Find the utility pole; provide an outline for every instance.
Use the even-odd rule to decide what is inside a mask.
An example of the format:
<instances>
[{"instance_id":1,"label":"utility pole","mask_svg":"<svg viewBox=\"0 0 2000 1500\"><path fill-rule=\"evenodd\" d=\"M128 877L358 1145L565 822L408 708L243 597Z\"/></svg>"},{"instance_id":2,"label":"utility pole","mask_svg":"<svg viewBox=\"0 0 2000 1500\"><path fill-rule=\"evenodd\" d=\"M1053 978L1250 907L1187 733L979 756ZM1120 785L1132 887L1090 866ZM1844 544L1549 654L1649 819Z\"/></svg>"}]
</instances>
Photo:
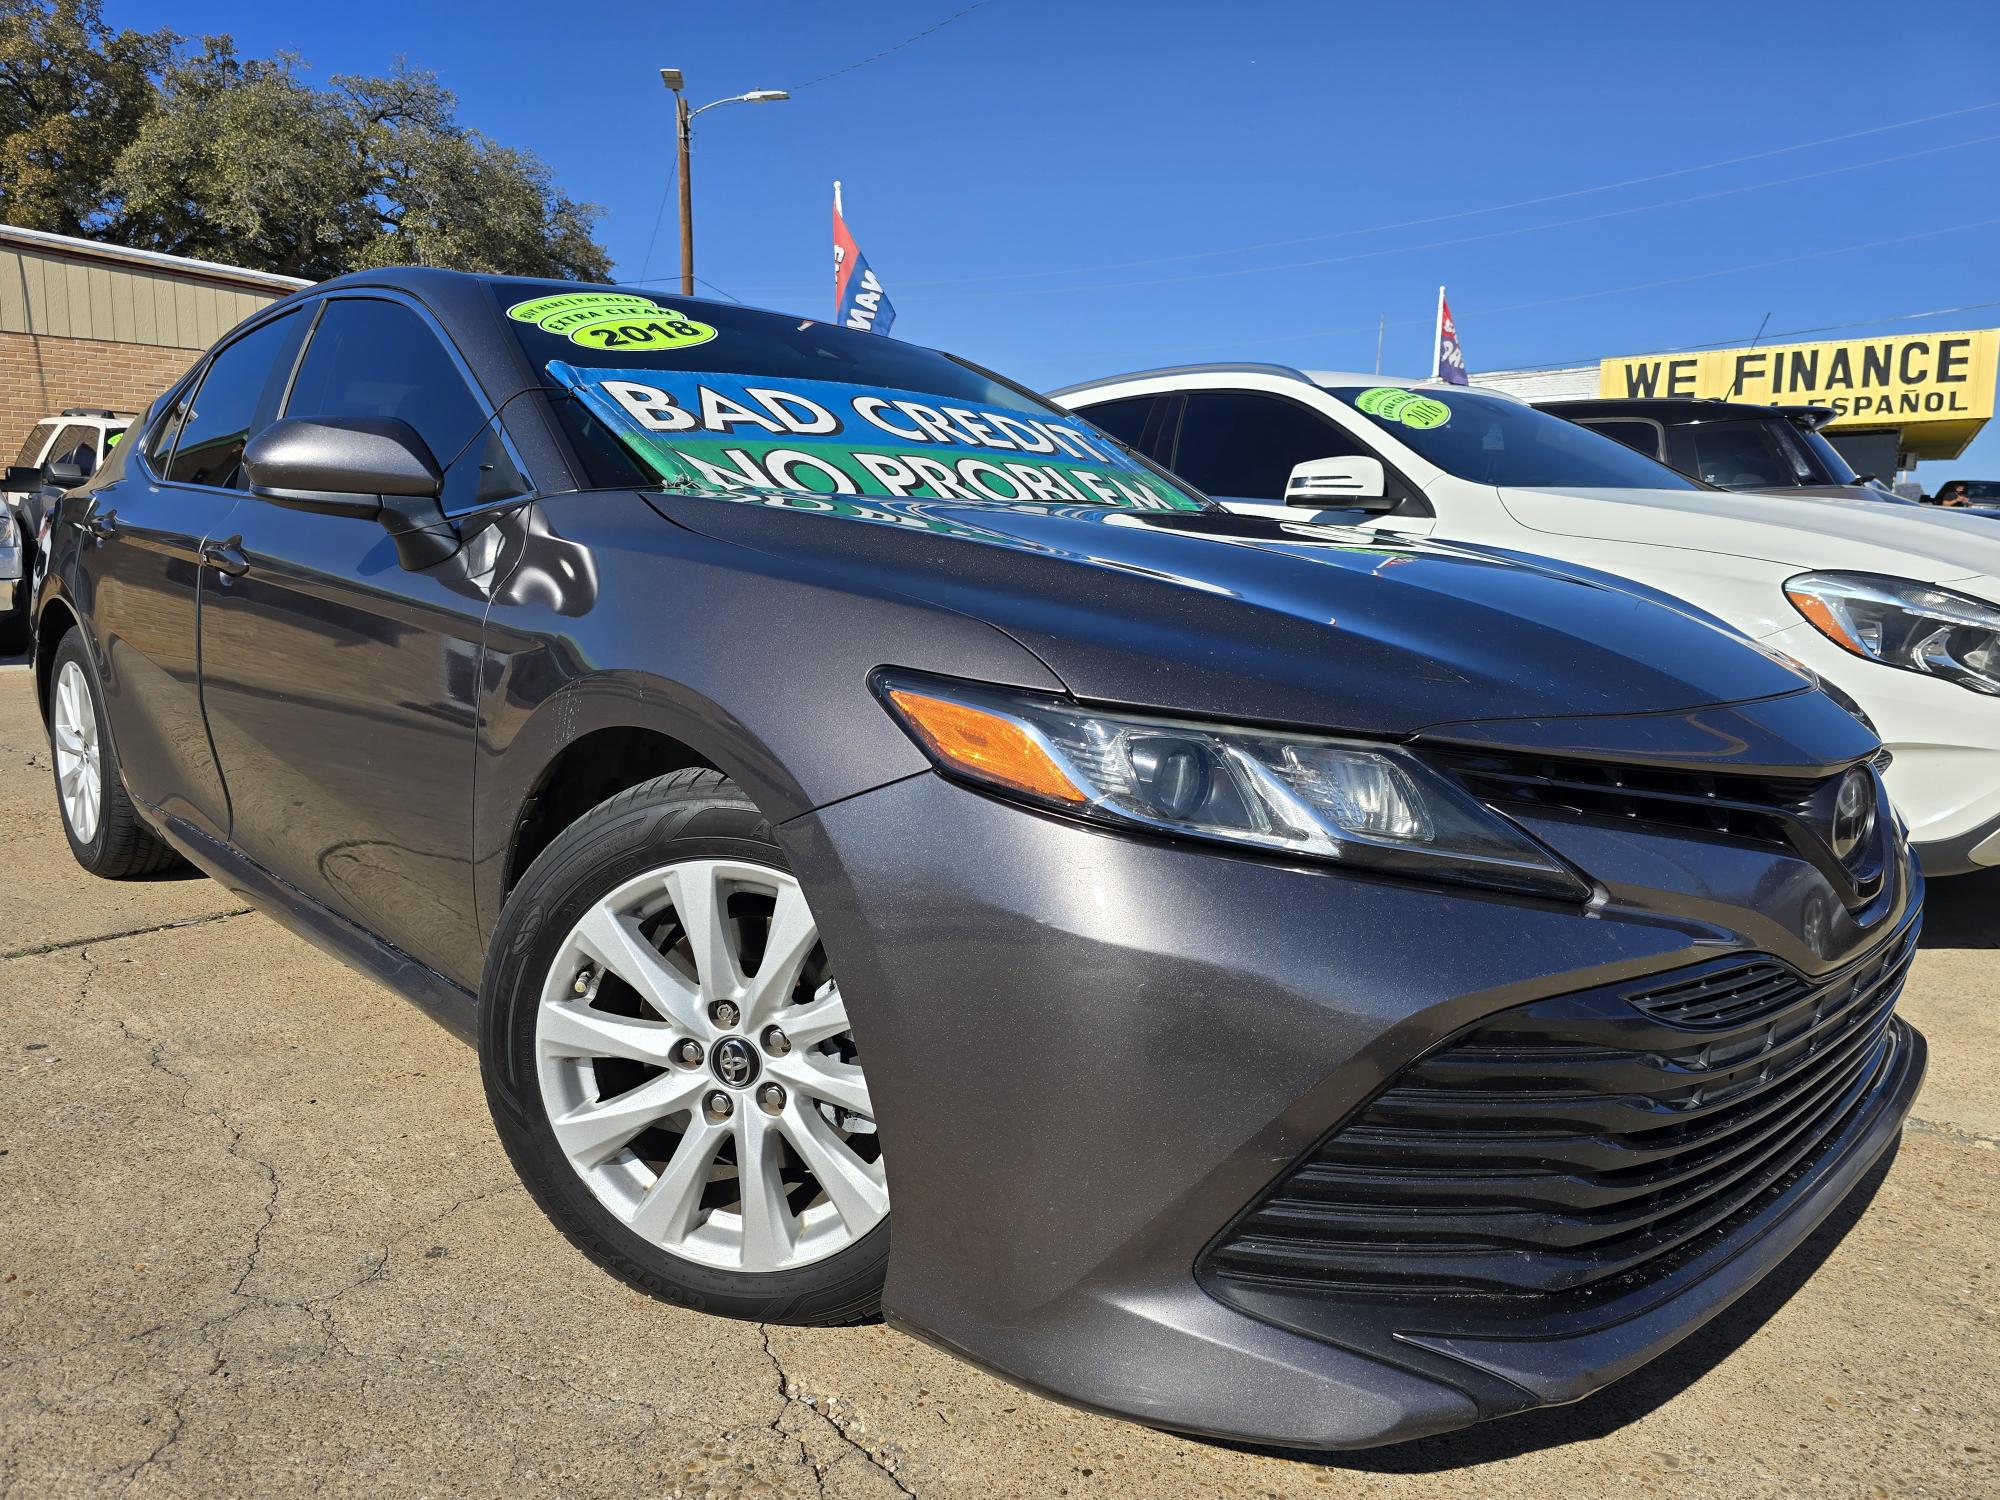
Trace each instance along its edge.
<instances>
[{"instance_id":1,"label":"utility pole","mask_svg":"<svg viewBox=\"0 0 2000 1500\"><path fill-rule=\"evenodd\" d=\"M694 292L694 260L690 164L691 114L685 93L675 91L677 131L677 159L679 202L681 264L681 289L683 297L692 297Z\"/></svg>"},{"instance_id":2,"label":"utility pole","mask_svg":"<svg viewBox=\"0 0 2000 1500\"><path fill-rule=\"evenodd\" d=\"M781 90L755 90L690 109L684 90L684 75L681 69L660 68L662 82L675 98L676 126L676 158L679 186L682 296L693 297L695 283L694 268L691 181L691 121L702 112L725 104L778 102L790 98L788 92Z\"/></svg>"},{"instance_id":3,"label":"utility pole","mask_svg":"<svg viewBox=\"0 0 2000 1500\"><path fill-rule=\"evenodd\" d=\"M1386 323L1386 313L1381 313L1378 318L1378 337L1374 373L1380 375L1382 366L1383 340Z\"/></svg>"}]
</instances>

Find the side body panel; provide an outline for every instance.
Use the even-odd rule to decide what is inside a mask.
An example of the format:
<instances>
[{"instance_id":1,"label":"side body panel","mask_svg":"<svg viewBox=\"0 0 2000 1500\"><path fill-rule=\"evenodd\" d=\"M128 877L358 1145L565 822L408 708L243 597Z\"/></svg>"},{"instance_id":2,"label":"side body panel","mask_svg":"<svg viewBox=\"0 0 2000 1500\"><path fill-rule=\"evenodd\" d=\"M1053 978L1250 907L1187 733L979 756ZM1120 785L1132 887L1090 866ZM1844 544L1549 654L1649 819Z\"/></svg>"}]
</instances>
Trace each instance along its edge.
<instances>
[{"instance_id":1,"label":"side body panel","mask_svg":"<svg viewBox=\"0 0 2000 1500\"><path fill-rule=\"evenodd\" d=\"M494 554L476 544L428 570L405 571L389 533L371 521L296 510L245 497L224 524L244 572L207 572L201 613L202 702L234 813L229 839L243 854L303 893L468 987L476 986L483 956L471 882L472 756L481 632Z\"/></svg>"}]
</instances>

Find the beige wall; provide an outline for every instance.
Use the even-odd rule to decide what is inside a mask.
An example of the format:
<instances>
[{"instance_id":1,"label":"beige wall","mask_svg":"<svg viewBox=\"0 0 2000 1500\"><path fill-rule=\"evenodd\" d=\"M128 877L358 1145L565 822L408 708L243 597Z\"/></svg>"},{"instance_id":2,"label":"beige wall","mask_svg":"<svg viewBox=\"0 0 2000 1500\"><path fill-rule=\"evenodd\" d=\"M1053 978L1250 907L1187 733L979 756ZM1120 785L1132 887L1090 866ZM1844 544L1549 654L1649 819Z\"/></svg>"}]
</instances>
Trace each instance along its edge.
<instances>
[{"instance_id":1,"label":"beige wall","mask_svg":"<svg viewBox=\"0 0 2000 1500\"><path fill-rule=\"evenodd\" d=\"M199 351L204 349L252 312L285 294L282 290L233 286L133 265L122 265L54 255L14 243L0 243L0 333L21 333L47 338L72 338Z\"/></svg>"}]
</instances>

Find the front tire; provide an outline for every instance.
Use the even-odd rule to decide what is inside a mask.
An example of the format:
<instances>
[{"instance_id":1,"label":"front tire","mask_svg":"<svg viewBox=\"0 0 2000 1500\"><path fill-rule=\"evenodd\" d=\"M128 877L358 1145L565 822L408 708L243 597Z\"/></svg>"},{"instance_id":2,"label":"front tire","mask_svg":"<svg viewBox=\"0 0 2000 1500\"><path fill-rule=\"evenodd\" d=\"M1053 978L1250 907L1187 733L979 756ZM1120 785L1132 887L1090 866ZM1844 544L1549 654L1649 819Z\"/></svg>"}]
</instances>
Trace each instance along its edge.
<instances>
[{"instance_id":1,"label":"front tire","mask_svg":"<svg viewBox=\"0 0 2000 1500\"><path fill-rule=\"evenodd\" d=\"M865 1073L807 901L761 813L719 772L692 769L639 785L601 804L556 838L523 876L500 915L482 989L480 1052L489 1106L514 1166L547 1216L586 1255L628 1283L670 1302L737 1318L807 1324L851 1323L876 1313L889 1249L887 1183Z\"/></svg>"},{"instance_id":2,"label":"front tire","mask_svg":"<svg viewBox=\"0 0 2000 1500\"><path fill-rule=\"evenodd\" d=\"M117 755L107 728L101 685L81 632L73 629L61 642L52 666L49 723L59 813L72 854L84 869L103 878L120 879L154 874L179 864L179 855L142 820L125 789Z\"/></svg>"}]
</instances>

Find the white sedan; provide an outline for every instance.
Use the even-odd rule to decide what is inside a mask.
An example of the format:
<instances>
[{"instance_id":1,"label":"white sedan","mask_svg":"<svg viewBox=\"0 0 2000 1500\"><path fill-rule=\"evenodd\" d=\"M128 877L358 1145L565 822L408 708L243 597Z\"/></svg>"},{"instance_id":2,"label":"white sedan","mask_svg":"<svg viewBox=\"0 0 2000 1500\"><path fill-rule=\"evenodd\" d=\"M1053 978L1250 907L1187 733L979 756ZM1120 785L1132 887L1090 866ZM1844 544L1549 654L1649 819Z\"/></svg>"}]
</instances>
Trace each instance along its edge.
<instances>
[{"instance_id":1,"label":"white sedan","mask_svg":"<svg viewBox=\"0 0 2000 1500\"><path fill-rule=\"evenodd\" d=\"M1387 377L1246 364L1181 367L1114 377L1056 391L1057 399L1230 507L1536 553L1632 580L1683 599L1808 667L1859 705L1893 755L1885 778L1930 874L1943 875L2000 865L2000 525L1988 518L1862 501L1713 490L1599 435L1496 392Z\"/></svg>"}]
</instances>

